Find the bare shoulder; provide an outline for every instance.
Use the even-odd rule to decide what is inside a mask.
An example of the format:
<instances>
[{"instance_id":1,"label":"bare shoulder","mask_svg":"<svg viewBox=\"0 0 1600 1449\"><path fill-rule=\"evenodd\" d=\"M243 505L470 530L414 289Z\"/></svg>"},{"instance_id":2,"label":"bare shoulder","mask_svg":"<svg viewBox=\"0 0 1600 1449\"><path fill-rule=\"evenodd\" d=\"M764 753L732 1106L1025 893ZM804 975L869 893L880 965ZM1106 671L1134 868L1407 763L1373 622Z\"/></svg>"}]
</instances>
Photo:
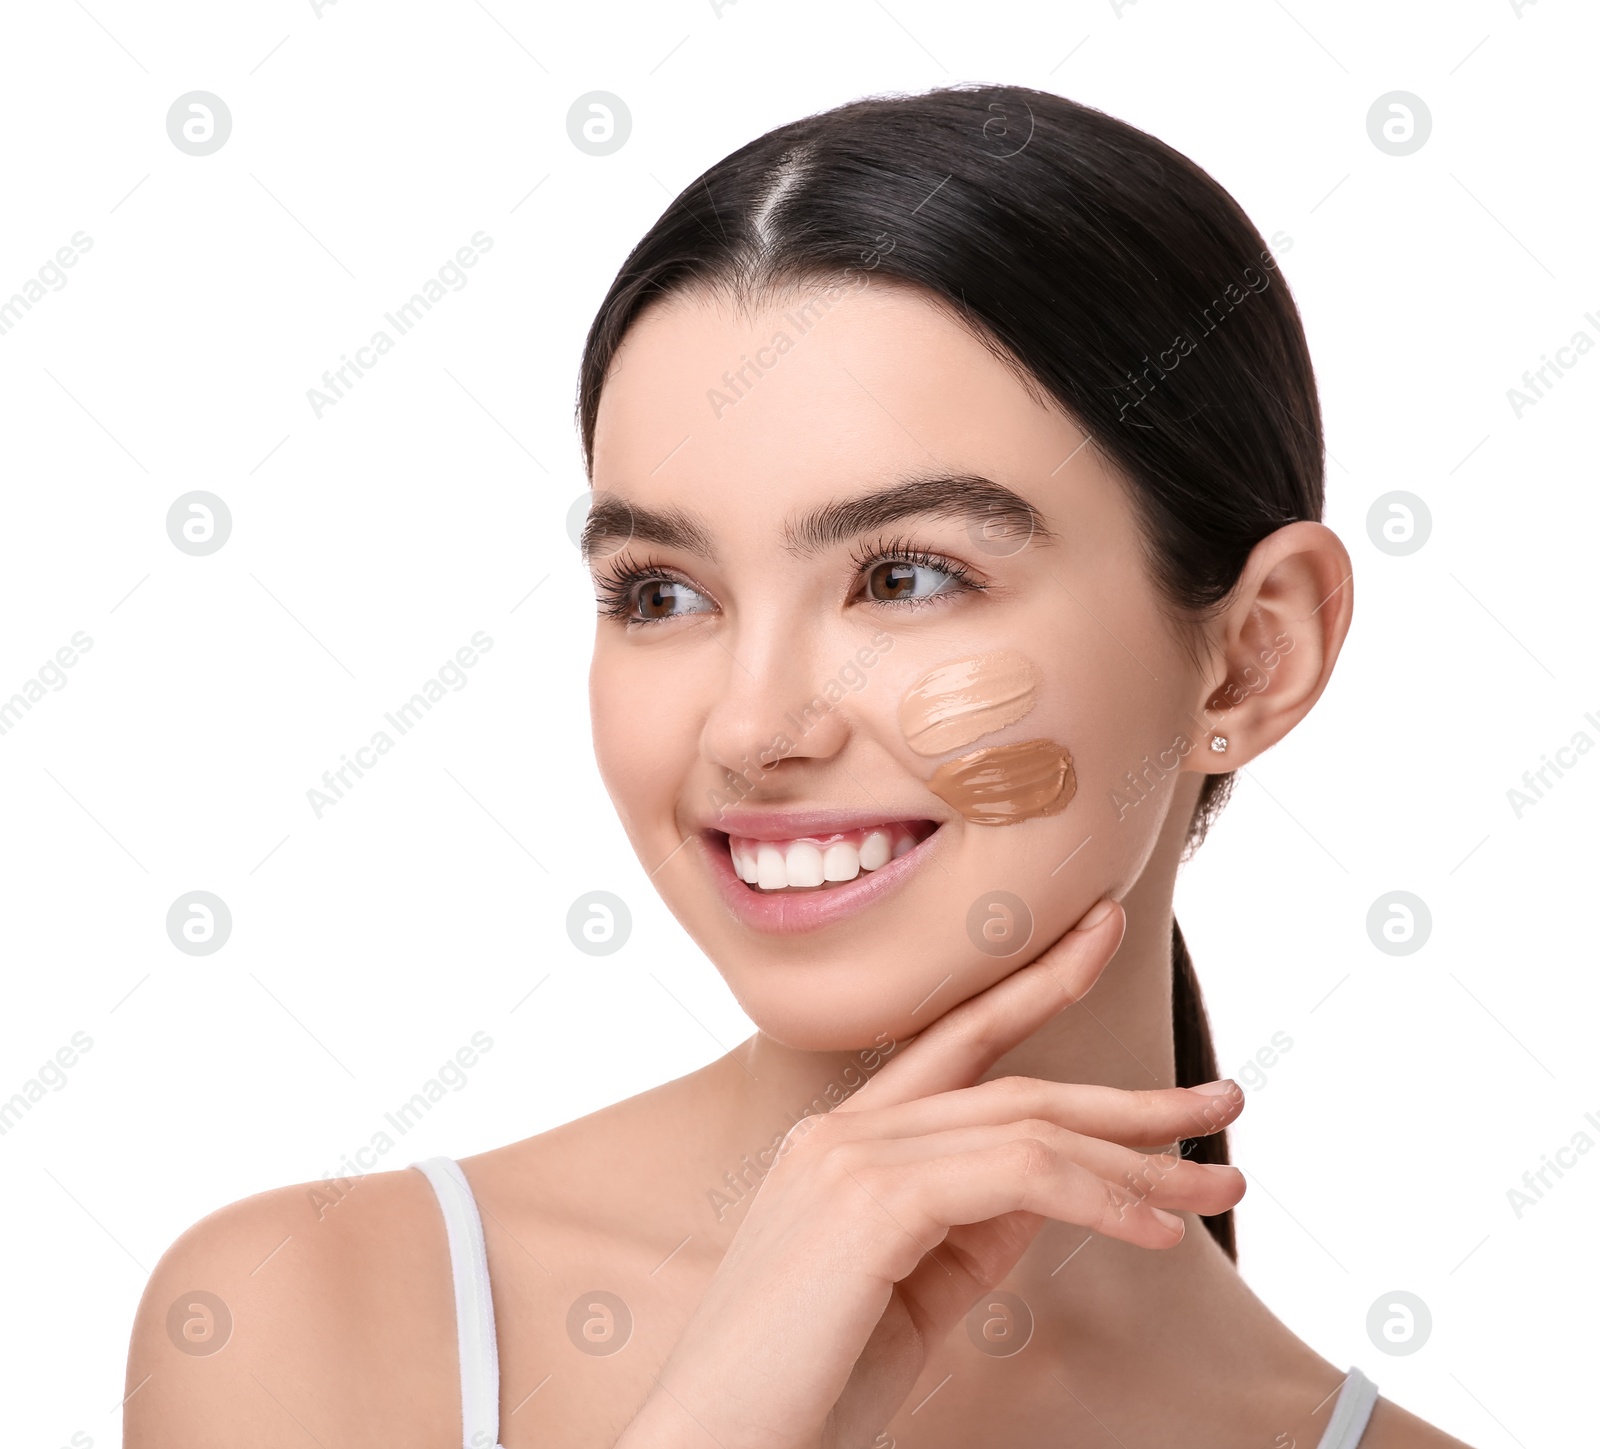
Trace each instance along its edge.
<instances>
[{"instance_id":1,"label":"bare shoulder","mask_svg":"<svg viewBox=\"0 0 1600 1449\"><path fill-rule=\"evenodd\" d=\"M169 1248L152 1274L136 1317L128 1359L125 1449L291 1449L315 1443L347 1449L418 1449L459 1441L461 1406L453 1288L444 1222L431 1186L421 1173L409 1169L371 1174L337 1185L320 1182L275 1189L231 1204L196 1223ZM484 1222L502 1362L535 1365L570 1350L565 1317L572 1300L616 1269L644 1279L671 1256L671 1269L650 1280L662 1302L640 1296L639 1308L664 1323L676 1321L680 1279L701 1267L695 1253L719 1228L704 1198L728 1166L695 1130L706 1115L698 1079L683 1079L515 1143L460 1160ZM554 1386L540 1400L550 1422L615 1418L616 1406L564 1402ZM509 1414L541 1380L542 1368L526 1385L516 1372L502 1382L502 1413ZM585 1368L614 1361L584 1358ZM647 1380L622 1394L643 1394ZM617 1162L630 1164L619 1184Z\"/></svg>"},{"instance_id":2,"label":"bare shoulder","mask_svg":"<svg viewBox=\"0 0 1600 1449\"><path fill-rule=\"evenodd\" d=\"M1473 1449L1473 1447L1430 1424L1389 1400L1380 1397L1375 1404L1366 1431L1361 1438L1359 1449Z\"/></svg>"},{"instance_id":3,"label":"bare shoulder","mask_svg":"<svg viewBox=\"0 0 1600 1449\"><path fill-rule=\"evenodd\" d=\"M275 1449L312 1440L327 1444L404 1446L448 1442L458 1432L460 1411L452 1293L443 1223L431 1187L421 1173L402 1169L332 1184L303 1184L261 1193L214 1212L190 1228L167 1250L151 1277L136 1316L129 1357L124 1424L126 1449L185 1449L223 1442L242 1449Z\"/></svg>"}]
</instances>

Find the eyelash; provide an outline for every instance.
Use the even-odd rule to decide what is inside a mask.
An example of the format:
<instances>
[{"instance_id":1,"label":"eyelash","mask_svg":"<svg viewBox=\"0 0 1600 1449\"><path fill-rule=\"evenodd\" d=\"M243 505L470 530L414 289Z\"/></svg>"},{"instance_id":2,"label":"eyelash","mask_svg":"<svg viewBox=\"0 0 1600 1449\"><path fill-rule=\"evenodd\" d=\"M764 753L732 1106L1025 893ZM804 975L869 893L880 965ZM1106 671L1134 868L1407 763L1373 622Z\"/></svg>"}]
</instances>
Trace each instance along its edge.
<instances>
[{"instance_id":1,"label":"eyelash","mask_svg":"<svg viewBox=\"0 0 1600 1449\"><path fill-rule=\"evenodd\" d=\"M708 597L712 596L679 571L647 557L639 562L615 566L612 570L596 576L597 600L602 616L622 622L630 627L668 622L664 620L646 620L633 617L633 591L638 584L660 580L676 582ZM857 577L879 563L900 563L932 568L950 576L963 591L984 592L988 586L960 561L915 545L900 536L878 539L853 551L850 559ZM902 608L922 606L946 596L942 594L907 600L866 600L862 601Z\"/></svg>"},{"instance_id":2,"label":"eyelash","mask_svg":"<svg viewBox=\"0 0 1600 1449\"><path fill-rule=\"evenodd\" d=\"M640 583L663 580L679 583L701 593L705 592L680 572L647 558L635 564L618 564L611 570L596 576L597 600L602 616L622 622L630 626L667 622L663 620L644 620L633 617L633 589Z\"/></svg>"},{"instance_id":3,"label":"eyelash","mask_svg":"<svg viewBox=\"0 0 1600 1449\"><path fill-rule=\"evenodd\" d=\"M935 569L952 577L963 591L981 591L987 588L967 566L949 556L919 547L900 535L874 540L871 544L859 546L850 556L858 576L877 564L886 563L902 563ZM904 607L925 605L944 595L933 595L925 598L898 601L872 600L868 602Z\"/></svg>"}]
</instances>

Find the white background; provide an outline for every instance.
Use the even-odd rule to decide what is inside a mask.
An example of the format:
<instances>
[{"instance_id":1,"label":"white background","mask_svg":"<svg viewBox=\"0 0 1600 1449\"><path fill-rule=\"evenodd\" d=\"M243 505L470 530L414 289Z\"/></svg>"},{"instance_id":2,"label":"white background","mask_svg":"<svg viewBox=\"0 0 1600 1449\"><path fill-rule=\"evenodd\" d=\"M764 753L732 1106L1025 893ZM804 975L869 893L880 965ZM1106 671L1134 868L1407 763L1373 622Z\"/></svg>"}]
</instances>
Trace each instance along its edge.
<instances>
[{"instance_id":1,"label":"white background","mask_svg":"<svg viewBox=\"0 0 1600 1449\"><path fill-rule=\"evenodd\" d=\"M7 10L0 297L20 288L80 229L94 245L0 343L5 445L0 699L83 629L94 646L0 742L4 899L0 1098L82 1030L94 1046L1 1141L7 1444L115 1443L127 1332L149 1268L186 1225L235 1198L331 1172L477 1030L495 1045L382 1166L510 1142L697 1067L752 1030L720 981L657 901L592 767L584 686L593 607L564 520L584 484L571 412L581 340L616 266L675 193L719 157L773 126L863 94L974 80L1052 88L1144 127L1208 167L1271 237L1305 317L1326 405L1331 522L1356 560L1356 623L1335 680L1309 722L1246 777L1178 894L1228 1072L1283 1030L1293 1039L1233 1132L1252 1189L1237 1214L1244 1273L1286 1322L1337 1365L1361 1364L1385 1394L1482 1449L1592 1440L1600 1151L1586 1156L1518 1219L1506 1192L1600 1113L1592 885L1599 750L1517 819L1506 791L1600 712L1592 561L1597 518L1592 432L1600 353L1588 355L1518 419L1505 393L1600 310L1593 98L1596 12L1572 0L1403 4L1322 0L954 5L923 0L536 5L521 0L153 5L93 0ZM454 692L320 820L305 795L479 629L494 645ZM494 246L447 298L319 420L305 393L480 229ZM581 956L564 932L568 904L593 888L629 902L634 935L615 957ZM219 553L190 558L167 540L167 508L193 488L225 498L234 530ZM196 888L228 902L233 935L214 956L181 954L164 931L169 905ZM1401 888L1428 902L1433 935L1413 956L1380 954L1364 925L1374 899ZM567 109L592 89L620 95L634 119L626 146L596 159L568 141ZM1401 1288L1430 1306L1433 1336L1415 1355L1387 1356L1366 1335L1368 1306ZM167 138L167 108L195 88L224 98L234 130L214 155L187 156ZM1368 507L1395 488L1426 500L1433 532L1419 552L1393 558L1368 540ZM1387 156L1367 136L1368 107L1392 89L1424 98L1434 130L1414 155Z\"/></svg>"}]
</instances>

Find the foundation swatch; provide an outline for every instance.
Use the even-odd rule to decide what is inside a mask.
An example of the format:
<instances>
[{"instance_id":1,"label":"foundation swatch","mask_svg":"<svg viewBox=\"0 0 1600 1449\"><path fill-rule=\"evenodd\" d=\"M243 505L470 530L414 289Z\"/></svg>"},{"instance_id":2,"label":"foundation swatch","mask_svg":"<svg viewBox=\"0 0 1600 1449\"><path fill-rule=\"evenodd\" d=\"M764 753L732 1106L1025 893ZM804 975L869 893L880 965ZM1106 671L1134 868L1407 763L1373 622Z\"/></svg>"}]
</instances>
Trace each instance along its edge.
<instances>
[{"instance_id":1,"label":"foundation swatch","mask_svg":"<svg viewBox=\"0 0 1600 1449\"><path fill-rule=\"evenodd\" d=\"M929 789L971 823L982 825L1006 825L1053 814L1064 808L1075 795L1076 781L1070 753L1056 742L1040 739L976 750L940 765L929 783Z\"/></svg>"},{"instance_id":2,"label":"foundation swatch","mask_svg":"<svg viewBox=\"0 0 1600 1449\"><path fill-rule=\"evenodd\" d=\"M1025 655L1007 650L947 662L926 673L904 694L899 707L899 725L912 751L929 757L967 746L983 736L1017 722L1034 708L1041 674Z\"/></svg>"}]
</instances>

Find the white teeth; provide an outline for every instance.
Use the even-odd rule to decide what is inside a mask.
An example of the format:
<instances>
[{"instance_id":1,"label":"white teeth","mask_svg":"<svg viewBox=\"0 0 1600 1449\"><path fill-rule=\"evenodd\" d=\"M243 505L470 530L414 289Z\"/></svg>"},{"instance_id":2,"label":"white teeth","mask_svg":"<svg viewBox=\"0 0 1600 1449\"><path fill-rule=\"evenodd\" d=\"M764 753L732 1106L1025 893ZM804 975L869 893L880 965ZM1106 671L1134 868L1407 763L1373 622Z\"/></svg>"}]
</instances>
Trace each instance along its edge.
<instances>
[{"instance_id":1,"label":"white teeth","mask_svg":"<svg viewBox=\"0 0 1600 1449\"><path fill-rule=\"evenodd\" d=\"M784 862L787 885L791 887L814 887L822 885L824 878L823 854L816 844L798 840L788 847Z\"/></svg>"},{"instance_id":2,"label":"white teeth","mask_svg":"<svg viewBox=\"0 0 1600 1449\"><path fill-rule=\"evenodd\" d=\"M873 831L866 836L859 850L860 867L866 871L874 871L887 864L891 858L891 839L887 833L880 831Z\"/></svg>"},{"instance_id":3,"label":"white teeth","mask_svg":"<svg viewBox=\"0 0 1600 1449\"><path fill-rule=\"evenodd\" d=\"M875 871L916 849L918 838L902 826L844 832L834 840L798 839L778 843L729 836L728 844L733 870L738 879L761 890L813 889L854 880L864 871Z\"/></svg>"},{"instance_id":4,"label":"white teeth","mask_svg":"<svg viewBox=\"0 0 1600 1449\"><path fill-rule=\"evenodd\" d=\"M762 889L769 890L784 889L788 884L784 854L774 845L762 842L758 847L756 863L756 884Z\"/></svg>"},{"instance_id":5,"label":"white teeth","mask_svg":"<svg viewBox=\"0 0 1600 1449\"><path fill-rule=\"evenodd\" d=\"M860 859L858 850L850 843L841 841L828 845L822 856L822 871L824 881L842 882L854 879L860 872Z\"/></svg>"}]
</instances>

